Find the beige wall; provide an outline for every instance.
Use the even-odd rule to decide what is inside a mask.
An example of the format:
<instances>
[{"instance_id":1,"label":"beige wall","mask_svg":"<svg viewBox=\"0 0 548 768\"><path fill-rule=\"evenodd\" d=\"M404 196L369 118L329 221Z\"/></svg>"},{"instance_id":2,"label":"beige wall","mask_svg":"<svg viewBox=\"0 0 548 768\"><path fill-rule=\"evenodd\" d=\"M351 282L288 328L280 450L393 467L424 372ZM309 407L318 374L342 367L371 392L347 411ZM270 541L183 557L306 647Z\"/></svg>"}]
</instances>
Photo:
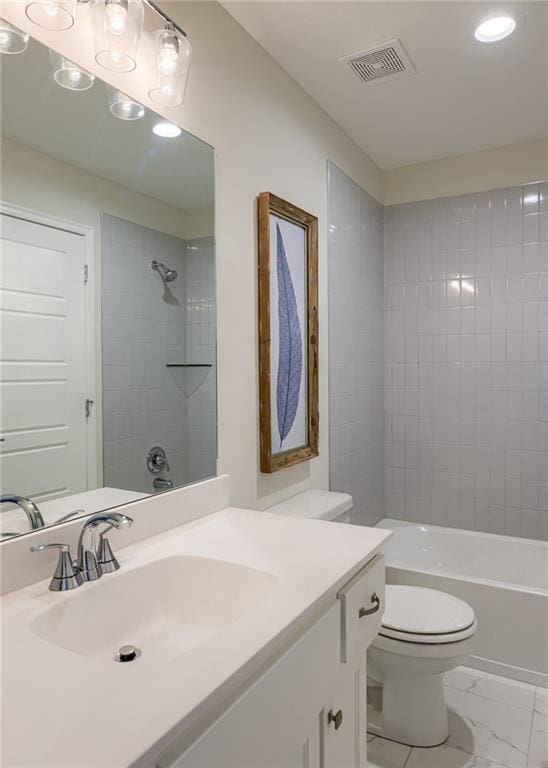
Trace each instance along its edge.
<instances>
[{"instance_id":1,"label":"beige wall","mask_svg":"<svg viewBox=\"0 0 548 768\"><path fill-rule=\"evenodd\" d=\"M548 180L548 139L541 140L489 149L482 151L393 169L384 173L384 202L389 205L445 196L458 195Z\"/></svg>"},{"instance_id":2,"label":"beige wall","mask_svg":"<svg viewBox=\"0 0 548 768\"><path fill-rule=\"evenodd\" d=\"M94 228L96 249L98 257L100 243L99 232L100 216L103 211L127 220L182 238L191 238L213 234L213 209L199 209L195 211L185 211L83 170L7 138L1 137L0 142L0 152L2 164L1 193L3 201Z\"/></svg>"}]
</instances>

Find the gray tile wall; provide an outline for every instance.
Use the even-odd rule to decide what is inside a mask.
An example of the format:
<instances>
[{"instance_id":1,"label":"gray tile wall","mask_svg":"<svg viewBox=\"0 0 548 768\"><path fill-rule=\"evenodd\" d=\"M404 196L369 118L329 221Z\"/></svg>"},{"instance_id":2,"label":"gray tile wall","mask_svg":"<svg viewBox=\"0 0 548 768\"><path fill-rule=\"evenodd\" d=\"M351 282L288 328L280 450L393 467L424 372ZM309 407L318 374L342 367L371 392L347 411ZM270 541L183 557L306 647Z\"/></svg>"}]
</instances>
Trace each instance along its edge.
<instances>
[{"instance_id":1,"label":"gray tile wall","mask_svg":"<svg viewBox=\"0 0 548 768\"><path fill-rule=\"evenodd\" d=\"M186 335L187 357L190 362L211 364L211 368L198 368L189 371L187 407L188 427L187 462L187 481L190 482L212 476L216 474L216 333L214 241L212 237L186 240Z\"/></svg>"},{"instance_id":2,"label":"gray tile wall","mask_svg":"<svg viewBox=\"0 0 548 768\"><path fill-rule=\"evenodd\" d=\"M329 359L330 417L330 488L351 493L354 500L354 522L372 524L383 518L383 208L333 164L329 163L329 231L328 250L329 272Z\"/></svg>"},{"instance_id":3,"label":"gray tile wall","mask_svg":"<svg viewBox=\"0 0 548 768\"><path fill-rule=\"evenodd\" d=\"M385 296L386 516L414 521L544 539L548 536L548 185L544 184L390 207L385 210Z\"/></svg>"},{"instance_id":4,"label":"gray tile wall","mask_svg":"<svg viewBox=\"0 0 548 768\"><path fill-rule=\"evenodd\" d=\"M178 485L215 473L216 442L215 407L215 369L167 369L166 363L214 362L214 274L213 237L189 242L104 214L102 218L103 298L103 407L104 485L151 493L154 476L146 468L146 455L151 446L160 445L166 449L171 470L167 475ZM169 284L166 293L158 274L149 267L154 258L178 271L178 278Z\"/></svg>"}]
</instances>

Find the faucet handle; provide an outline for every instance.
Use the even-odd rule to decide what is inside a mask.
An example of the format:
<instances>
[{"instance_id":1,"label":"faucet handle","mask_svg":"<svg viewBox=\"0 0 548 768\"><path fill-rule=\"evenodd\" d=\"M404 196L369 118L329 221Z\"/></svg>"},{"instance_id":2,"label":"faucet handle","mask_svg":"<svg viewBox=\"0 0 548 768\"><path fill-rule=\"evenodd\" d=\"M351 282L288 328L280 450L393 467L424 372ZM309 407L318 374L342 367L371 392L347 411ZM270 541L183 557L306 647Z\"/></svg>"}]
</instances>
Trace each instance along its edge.
<instances>
[{"instance_id":1,"label":"faucet handle","mask_svg":"<svg viewBox=\"0 0 548 768\"><path fill-rule=\"evenodd\" d=\"M61 516L54 521L55 524L59 524L67 521L76 516L86 515L86 510L82 509L76 509Z\"/></svg>"},{"instance_id":2,"label":"faucet handle","mask_svg":"<svg viewBox=\"0 0 548 768\"><path fill-rule=\"evenodd\" d=\"M49 586L50 591L65 591L73 589L81 585L83 582L82 576L75 567L71 557L69 544L52 543L50 544L35 545L29 548L31 552L38 552L50 549L59 549L59 557L55 571Z\"/></svg>"},{"instance_id":3,"label":"faucet handle","mask_svg":"<svg viewBox=\"0 0 548 768\"><path fill-rule=\"evenodd\" d=\"M100 533L98 550L97 551L97 562L101 574L111 573L119 569L120 567L119 563L113 552L109 541L106 537L106 533L111 530L114 526L110 525L105 530Z\"/></svg>"}]
</instances>

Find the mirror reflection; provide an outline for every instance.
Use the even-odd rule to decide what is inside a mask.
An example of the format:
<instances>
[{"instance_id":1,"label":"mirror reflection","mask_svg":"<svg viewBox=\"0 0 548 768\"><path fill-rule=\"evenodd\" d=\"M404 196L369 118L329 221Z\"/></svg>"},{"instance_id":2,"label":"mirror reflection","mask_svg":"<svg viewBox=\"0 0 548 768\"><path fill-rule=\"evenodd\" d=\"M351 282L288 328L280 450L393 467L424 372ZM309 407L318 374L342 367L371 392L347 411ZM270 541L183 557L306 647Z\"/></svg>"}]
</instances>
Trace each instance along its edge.
<instances>
[{"instance_id":1,"label":"mirror reflection","mask_svg":"<svg viewBox=\"0 0 548 768\"><path fill-rule=\"evenodd\" d=\"M37 527L105 509L214 475L216 467L215 275L214 248L214 149L155 115L32 39L24 54L2 57L1 176L1 223L0 474L1 482L0 531L3 541Z\"/></svg>"}]
</instances>

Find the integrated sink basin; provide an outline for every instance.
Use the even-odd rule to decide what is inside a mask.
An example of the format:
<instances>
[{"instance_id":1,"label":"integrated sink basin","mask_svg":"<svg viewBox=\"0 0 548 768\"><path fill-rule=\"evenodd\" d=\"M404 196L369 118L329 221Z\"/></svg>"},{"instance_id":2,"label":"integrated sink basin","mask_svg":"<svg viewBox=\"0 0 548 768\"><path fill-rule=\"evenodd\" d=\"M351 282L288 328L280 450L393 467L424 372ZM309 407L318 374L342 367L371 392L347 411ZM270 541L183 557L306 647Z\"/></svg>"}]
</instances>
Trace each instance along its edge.
<instances>
[{"instance_id":1,"label":"integrated sink basin","mask_svg":"<svg viewBox=\"0 0 548 768\"><path fill-rule=\"evenodd\" d=\"M143 660L152 656L173 657L207 641L248 613L265 600L276 582L275 576L263 571L225 561L191 556L172 556L130 569L122 569L59 597L59 602L36 617L31 623L31 630L40 638L58 647L86 657L112 661L115 651L128 643L141 649Z\"/></svg>"}]
</instances>

